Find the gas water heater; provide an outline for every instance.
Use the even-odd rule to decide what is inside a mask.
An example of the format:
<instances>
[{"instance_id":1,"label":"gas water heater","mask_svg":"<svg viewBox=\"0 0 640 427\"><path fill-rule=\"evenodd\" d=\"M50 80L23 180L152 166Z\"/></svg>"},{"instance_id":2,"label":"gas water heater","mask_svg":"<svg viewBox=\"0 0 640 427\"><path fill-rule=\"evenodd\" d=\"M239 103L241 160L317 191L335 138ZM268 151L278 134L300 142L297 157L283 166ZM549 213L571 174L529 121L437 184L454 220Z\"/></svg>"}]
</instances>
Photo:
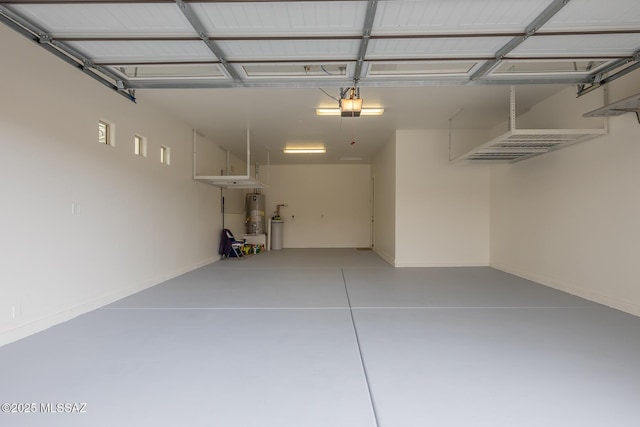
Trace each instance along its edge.
<instances>
[{"instance_id":1,"label":"gas water heater","mask_svg":"<svg viewBox=\"0 0 640 427\"><path fill-rule=\"evenodd\" d=\"M246 234L261 234L265 233L265 195L257 193L246 194L246 201L245 205L246 209Z\"/></svg>"}]
</instances>

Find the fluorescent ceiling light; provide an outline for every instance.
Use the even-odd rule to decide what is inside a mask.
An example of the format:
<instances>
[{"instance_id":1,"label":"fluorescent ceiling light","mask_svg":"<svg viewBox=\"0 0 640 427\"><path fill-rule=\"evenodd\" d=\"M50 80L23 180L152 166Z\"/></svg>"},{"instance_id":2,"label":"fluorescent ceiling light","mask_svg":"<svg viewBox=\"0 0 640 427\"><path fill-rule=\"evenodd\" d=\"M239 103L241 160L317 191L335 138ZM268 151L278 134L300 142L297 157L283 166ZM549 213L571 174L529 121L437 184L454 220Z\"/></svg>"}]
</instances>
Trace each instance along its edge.
<instances>
[{"instance_id":1,"label":"fluorescent ceiling light","mask_svg":"<svg viewBox=\"0 0 640 427\"><path fill-rule=\"evenodd\" d=\"M287 154L322 154L326 153L326 149L324 148L286 148L282 151Z\"/></svg>"},{"instance_id":2,"label":"fluorescent ceiling light","mask_svg":"<svg viewBox=\"0 0 640 427\"><path fill-rule=\"evenodd\" d=\"M316 115L321 116L341 116L341 110L338 108L316 108ZM361 116L367 115L372 116L381 115L385 112L383 108L362 108L360 114Z\"/></svg>"}]
</instances>

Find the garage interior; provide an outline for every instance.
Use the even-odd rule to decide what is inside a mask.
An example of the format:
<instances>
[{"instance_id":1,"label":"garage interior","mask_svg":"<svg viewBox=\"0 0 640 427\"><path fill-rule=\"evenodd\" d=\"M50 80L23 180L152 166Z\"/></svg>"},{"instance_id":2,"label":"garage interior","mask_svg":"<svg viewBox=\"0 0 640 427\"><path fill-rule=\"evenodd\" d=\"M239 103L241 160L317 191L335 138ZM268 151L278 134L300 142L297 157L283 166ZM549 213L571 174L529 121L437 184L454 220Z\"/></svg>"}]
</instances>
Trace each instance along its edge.
<instances>
[{"instance_id":1,"label":"garage interior","mask_svg":"<svg viewBox=\"0 0 640 427\"><path fill-rule=\"evenodd\" d=\"M0 132L5 163L0 172L4 200L0 284L1 423L7 426L63 425L388 426L635 425L640 397L640 269L636 259L640 249L640 201L637 196L640 117L640 4L627 0L605 5L596 0L380 1L16 1L0 2L1 77ZM238 238L271 242L273 218L282 220L283 236L277 248L239 258L220 256L220 235L226 227ZM264 234L251 234L245 202L248 194L264 196ZM52 411L58 403L84 403L82 412L70 410ZM293 149L321 152L288 154Z\"/></svg>"}]
</instances>

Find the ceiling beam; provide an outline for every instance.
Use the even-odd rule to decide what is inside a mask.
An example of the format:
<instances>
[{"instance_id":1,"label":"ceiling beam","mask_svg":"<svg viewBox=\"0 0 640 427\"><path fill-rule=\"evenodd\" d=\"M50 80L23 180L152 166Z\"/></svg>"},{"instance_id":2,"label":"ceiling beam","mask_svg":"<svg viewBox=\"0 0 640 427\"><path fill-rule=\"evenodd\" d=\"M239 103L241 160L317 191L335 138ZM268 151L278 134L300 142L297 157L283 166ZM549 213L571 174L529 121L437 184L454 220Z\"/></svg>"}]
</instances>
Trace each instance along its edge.
<instances>
[{"instance_id":1,"label":"ceiling beam","mask_svg":"<svg viewBox=\"0 0 640 427\"><path fill-rule=\"evenodd\" d=\"M537 33L544 24L545 24L565 6L569 3L570 0L555 0L526 27L524 35L519 36L512 38L509 42L496 52L494 59L488 61L471 76L471 80L476 80L486 77L494 67L498 65L503 59L506 56L531 36Z\"/></svg>"},{"instance_id":2,"label":"ceiling beam","mask_svg":"<svg viewBox=\"0 0 640 427\"><path fill-rule=\"evenodd\" d=\"M254 88L344 88L353 82L349 79L341 78L337 79L289 78L285 80L255 78L245 80L240 84L229 80L215 79L138 79L128 82L129 87L136 89L196 89L235 88L239 87ZM466 76L452 77L437 76L432 78L406 78L390 79L386 78L378 79L369 79L360 82L360 87L418 87L441 86L474 86L555 84L570 85L587 83L588 79L584 76L565 76L536 78L528 77L493 78L471 81Z\"/></svg>"},{"instance_id":3,"label":"ceiling beam","mask_svg":"<svg viewBox=\"0 0 640 427\"><path fill-rule=\"evenodd\" d=\"M369 40L431 39L464 38L474 39L481 38L510 37L523 37L527 34L521 32L498 32L494 33L441 33L419 34L390 34L370 35ZM107 36L99 35L95 36L89 35L60 35L55 38L60 41L200 41L200 37L183 35L163 36L135 35L119 35ZM362 39L362 35L320 35L300 34L302 35L264 36L208 36L211 41L256 41L321 40L357 40ZM541 32L531 35L531 37L560 36L568 37L573 36L612 35L640 34L640 29L598 30L573 30Z\"/></svg>"},{"instance_id":4,"label":"ceiling beam","mask_svg":"<svg viewBox=\"0 0 640 427\"><path fill-rule=\"evenodd\" d=\"M123 35L105 36L101 35L97 36L85 35L69 35L57 37L58 40L65 41L198 41L202 38L194 36L178 35L173 36ZM361 35L346 35L324 36L307 35L295 36L215 36L208 35L209 40L218 42L219 41L280 41L317 40L357 40L361 39Z\"/></svg>"},{"instance_id":5,"label":"ceiling beam","mask_svg":"<svg viewBox=\"0 0 640 427\"><path fill-rule=\"evenodd\" d=\"M158 4L163 3L174 3L176 0L13 0L0 2L6 4L127 4L154 3ZM275 0L182 0L186 3L249 3L272 2ZM316 1L318 0L276 0L280 2L299 2ZM343 0L323 0L326 1L345 1ZM354 1L367 1L365 0L351 0Z\"/></svg>"},{"instance_id":6,"label":"ceiling beam","mask_svg":"<svg viewBox=\"0 0 640 427\"><path fill-rule=\"evenodd\" d=\"M12 0L8 1L4 1L1 3L10 4L78 4L97 4L101 3L106 4L111 3L115 4L130 3L173 3L173 0L139 0L135 1L131 0Z\"/></svg>"},{"instance_id":7,"label":"ceiling beam","mask_svg":"<svg viewBox=\"0 0 640 427\"><path fill-rule=\"evenodd\" d=\"M240 65L245 64L300 64L311 65L320 64L324 65L329 64L343 64L355 62L353 60L347 59L323 58L308 58L304 59L260 59L253 60L249 59L227 60L228 64ZM169 60L157 61L137 61L128 59L123 61L113 60L105 61L95 60L94 63L99 65L110 66L152 65L187 65L210 64L220 64L220 61L191 61L177 60L173 61ZM428 58L394 58L392 62L434 62L483 61L492 58L488 57L476 57L472 58L464 57L460 58L454 57L432 57ZM388 59L370 59L366 62L388 62Z\"/></svg>"},{"instance_id":8,"label":"ceiling beam","mask_svg":"<svg viewBox=\"0 0 640 427\"><path fill-rule=\"evenodd\" d=\"M355 85L360 80L362 72L362 68L366 54L371 34L376 12L378 0L368 0L367 9L363 26L362 37L355 68L353 78Z\"/></svg>"},{"instance_id":9,"label":"ceiling beam","mask_svg":"<svg viewBox=\"0 0 640 427\"><path fill-rule=\"evenodd\" d=\"M320 64L341 64L353 62L354 60L329 58L307 58L305 59L267 59L253 60L247 59L227 60L228 64L240 65L245 64L305 64L309 65ZM115 60L102 61L97 59L93 61L95 65L112 66L159 65L193 65L220 64L219 60L180 60L182 59L157 61L151 60L146 61L126 59L121 61ZM545 56L523 57L507 57L503 60L520 61L583 61L606 60L620 60L617 66L634 60L633 56L622 58L616 55L600 55L596 57L592 56ZM490 60L494 57L480 57L413 57L393 58L392 62L414 62L418 63L429 62L461 62L484 61ZM367 59L367 62L373 63L380 62L389 62L389 59L381 58L375 59Z\"/></svg>"},{"instance_id":10,"label":"ceiling beam","mask_svg":"<svg viewBox=\"0 0 640 427\"><path fill-rule=\"evenodd\" d=\"M229 76L237 83L241 83L242 79L236 71L226 60L224 54L217 44L208 37L204 26L188 4L186 4L184 0L175 0L175 2L198 35L202 41L216 57L219 60L221 65Z\"/></svg>"}]
</instances>

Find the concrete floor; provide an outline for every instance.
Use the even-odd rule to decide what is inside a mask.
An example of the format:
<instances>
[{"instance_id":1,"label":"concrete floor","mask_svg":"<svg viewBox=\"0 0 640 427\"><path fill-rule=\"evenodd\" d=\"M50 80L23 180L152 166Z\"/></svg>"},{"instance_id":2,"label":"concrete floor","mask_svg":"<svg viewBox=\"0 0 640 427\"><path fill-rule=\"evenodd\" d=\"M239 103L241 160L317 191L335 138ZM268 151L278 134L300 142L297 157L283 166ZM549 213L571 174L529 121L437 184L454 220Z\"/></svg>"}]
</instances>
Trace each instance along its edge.
<instances>
[{"instance_id":1,"label":"concrete floor","mask_svg":"<svg viewBox=\"0 0 640 427\"><path fill-rule=\"evenodd\" d=\"M637 427L640 419L640 319L489 268L392 268L372 252L352 249L284 250L258 254L243 260L228 259L204 267L0 349L0 402L36 403L36 413L0 413L1 426L164 426L293 427L560 426ZM78 403L83 413L42 413L48 403Z\"/></svg>"}]
</instances>

